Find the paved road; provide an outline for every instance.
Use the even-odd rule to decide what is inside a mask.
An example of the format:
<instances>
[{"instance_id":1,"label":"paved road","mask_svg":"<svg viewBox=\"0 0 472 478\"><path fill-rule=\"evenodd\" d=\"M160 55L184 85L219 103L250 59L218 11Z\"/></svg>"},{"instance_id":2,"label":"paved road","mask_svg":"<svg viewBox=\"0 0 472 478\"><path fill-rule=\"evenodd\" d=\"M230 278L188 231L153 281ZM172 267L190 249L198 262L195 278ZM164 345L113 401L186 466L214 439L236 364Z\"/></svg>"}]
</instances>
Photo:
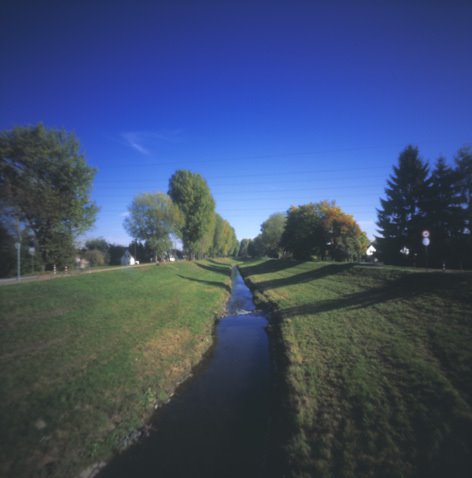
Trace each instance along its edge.
<instances>
[{"instance_id":1,"label":"paved road","mask_svg":"<svg viewBox=\"0 0 472 478\"><path fill-rule=\"evenodd\" d=\"M130 266L122 266L110 267L102 269L88 269L81 271L74 270L71 272L66 273L62 271L55 274L51 273L53 272L37 275L26 275L21 277L19 282L16 277L10 278L0 279L0 286L5 285L11 285L20 283L31 282L35 281L56 279L79 276L85 274L103 272L116 271L121 269L134 268L148 267L156 265L153 263L145 263L147 264L142 264Z\"/></svg>"}]
</instances>

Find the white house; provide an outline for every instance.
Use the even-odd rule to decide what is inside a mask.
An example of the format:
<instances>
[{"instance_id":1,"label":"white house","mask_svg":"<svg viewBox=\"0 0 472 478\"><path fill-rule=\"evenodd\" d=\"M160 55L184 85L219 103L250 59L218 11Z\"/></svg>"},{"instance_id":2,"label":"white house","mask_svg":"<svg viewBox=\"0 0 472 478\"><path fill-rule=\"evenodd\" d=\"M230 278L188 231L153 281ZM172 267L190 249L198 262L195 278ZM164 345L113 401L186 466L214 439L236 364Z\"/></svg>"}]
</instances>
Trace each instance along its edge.
<instances>
[{"instance_id":1,"label":"white house","mask_svg":"<svg viewBox=\"0 0 472 478\"><path fill-rule=\"evenodd\" d=\"M130 253L129 250L126 250L121 259L121 265L127 266L130 265L135 265L136 262L134 258Z\"/></svg>"},{"instance_id":2,"label":"white house","mask_svg":"<svg viewBox=\"0 0 472 478\"><path fill-rule=\"evenodd\" d=\"M373 256L375 254L376 250L376 248L372 245L374 244L370 244L366 251L366 255L369 257Z\"/></svg>"}]
</instances>

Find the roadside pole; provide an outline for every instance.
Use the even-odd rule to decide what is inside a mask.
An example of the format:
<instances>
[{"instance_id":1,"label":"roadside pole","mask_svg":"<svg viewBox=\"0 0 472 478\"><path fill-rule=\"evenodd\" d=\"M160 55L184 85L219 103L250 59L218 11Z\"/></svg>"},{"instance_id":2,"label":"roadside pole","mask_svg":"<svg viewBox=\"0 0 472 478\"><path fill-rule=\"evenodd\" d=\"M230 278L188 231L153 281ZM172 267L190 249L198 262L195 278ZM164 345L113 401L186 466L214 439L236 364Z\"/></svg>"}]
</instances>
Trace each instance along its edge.
<instances>
[{"instance_id":1,"label":"roadside pole","mask_svg":"<svg viewBox=\"0 0 472 478\"><path fill-rule=\"evenodd\" d=\"M426 268L428 271L428 247L430 244L430 234L428 230L424 230L422 233L422 238L423 236L422 243L425 248L425 258Z\"/></svg>"},{"instance_id":2,"label":"roadside pole","mask_svg":"<svg viewBox=\"0 0 472 478\"><path fill-rule=\"evenodd\" d=\"M16 242L15 245L15 247L17 251L17 281L20 281L21 279L21 242Z\"/></svg>"}]
</instances>

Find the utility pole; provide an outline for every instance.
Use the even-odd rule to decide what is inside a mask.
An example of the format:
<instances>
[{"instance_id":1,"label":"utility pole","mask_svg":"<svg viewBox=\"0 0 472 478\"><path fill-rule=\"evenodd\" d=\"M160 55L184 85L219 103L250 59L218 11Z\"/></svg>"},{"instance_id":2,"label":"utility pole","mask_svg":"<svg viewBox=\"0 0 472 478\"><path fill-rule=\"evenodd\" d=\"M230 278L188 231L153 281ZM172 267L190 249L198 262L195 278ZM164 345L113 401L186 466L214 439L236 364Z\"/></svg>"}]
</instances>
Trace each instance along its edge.
<instances>
[{"instance_id":1,"label":"utility pole","mask_svg":"<svg viewBox=\"0 0 472 478\"><path fill-rule=\"evenodd\" d=\"M21 281L21 237L19 221L17 223L17 242L15 243L15 247L17 251L17 281Z\"/></svg>"},{"instance_id":2,"label":"utility pole","mask_svg":"<svg viewBox=\"0 0 472 478\"><path fill-rule=\"evenodd\" d=\"M28 251L31 257L31 270L32 276L34 273L34 259L35 253L34 240L31 238L30 238Z\"/></svg>"}]
</instances>

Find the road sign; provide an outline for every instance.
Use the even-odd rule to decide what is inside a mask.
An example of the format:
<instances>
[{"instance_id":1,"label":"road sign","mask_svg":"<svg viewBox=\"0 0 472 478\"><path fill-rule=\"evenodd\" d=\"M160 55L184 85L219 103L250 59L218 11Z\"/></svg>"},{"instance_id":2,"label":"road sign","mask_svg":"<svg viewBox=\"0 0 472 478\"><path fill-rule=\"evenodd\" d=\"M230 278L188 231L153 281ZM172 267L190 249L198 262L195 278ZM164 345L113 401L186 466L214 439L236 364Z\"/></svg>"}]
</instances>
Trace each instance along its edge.
<instances>
[{"instance_id":1,"label":"road sign","mask_svg":"<svg viewBox=\"0 0 472 478\"><path fill-rule=\"evenodd\" d=\"M422 241L422 242L425 247L429 246L430 242L430 239L428 237L424 237Z\"/></svg>"},{"instance_id":2,"label":"road sign","mask_svg":"<svg viewBox=\"0 0 472 478\"><path fill-rule=\"evenodd\" d=\"M424 230L422 233L423 238L429 238L430 234L431 233L427 230Z\"/></svg>"}]
</instances>

